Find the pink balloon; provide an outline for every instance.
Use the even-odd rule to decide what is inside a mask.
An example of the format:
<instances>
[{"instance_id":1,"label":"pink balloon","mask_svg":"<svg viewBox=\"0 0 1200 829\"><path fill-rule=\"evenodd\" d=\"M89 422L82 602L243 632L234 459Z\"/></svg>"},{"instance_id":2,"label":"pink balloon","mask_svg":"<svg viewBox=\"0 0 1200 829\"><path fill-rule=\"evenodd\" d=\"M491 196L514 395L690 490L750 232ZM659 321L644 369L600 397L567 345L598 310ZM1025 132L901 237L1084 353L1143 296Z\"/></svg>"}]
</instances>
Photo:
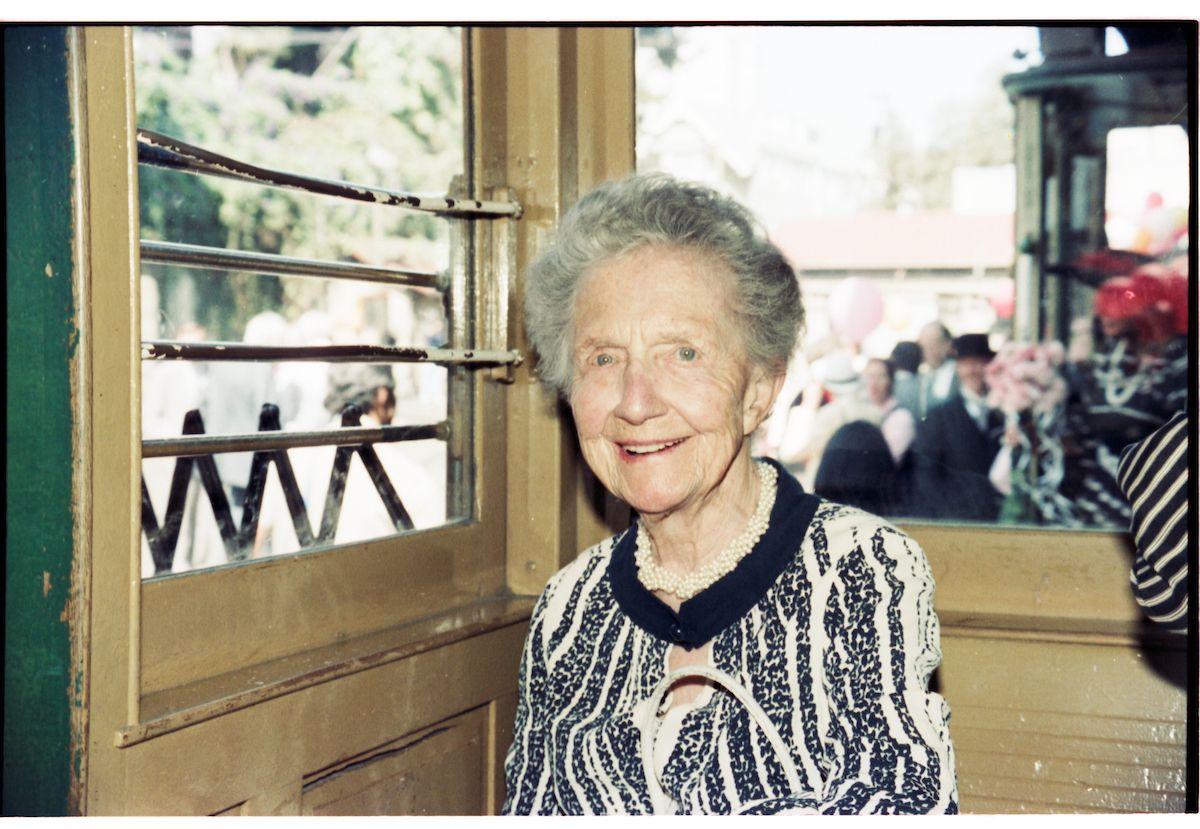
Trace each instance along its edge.
<instances>
[{"instance_id":1,"label":"pink balloon","mask_svg":"<svg viewBox=\"0 0 1200 829\"><path fill-rule=\"evenodd\" d=\"M1015 303L1015 284L1011 281L1005 281L989 292L988 300L998 317L1002 319L1009 319L1013 315Z\"/></svg>"},{"instance_id":2,"label":"pink balloon","mask_svg":"<svg viewBox=\"0 0 1200 829\"><path fill-rule=\"evenodd\" d=\"M829 295L828 310L833 332L843 339L858 344L879 325L883 318L883 299L880 290L871 280L861 277L850 277L840 282Z\"/></svg>"}]
</instances>

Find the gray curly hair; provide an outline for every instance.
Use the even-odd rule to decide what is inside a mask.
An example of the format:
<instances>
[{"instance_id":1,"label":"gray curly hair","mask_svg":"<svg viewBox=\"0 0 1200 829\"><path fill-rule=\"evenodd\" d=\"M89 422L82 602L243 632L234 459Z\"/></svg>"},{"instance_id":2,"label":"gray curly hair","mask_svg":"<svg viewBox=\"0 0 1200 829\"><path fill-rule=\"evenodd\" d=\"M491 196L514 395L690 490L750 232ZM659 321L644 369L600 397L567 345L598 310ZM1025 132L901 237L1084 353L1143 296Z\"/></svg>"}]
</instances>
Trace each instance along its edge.
<instances>
[{"instance_id":1,"label":"gray curly hair","mask_svg":"<svg viewBox=\"0 0 1200 829\"><path fill-rule=\"evenodd\" d=\"M734 308L748 360L772 372L784 372L804 322L804 311L796 274L780 250L767 239L752 214L734 200L702 185L679 181L663 173L637 175L598 186L573 206L561 222L553 245L534 261L526 273L525 323L531 341L540 356L538 374L545 385L567 398L573 381L572 345L574 337L574 309L582 278L591 268L645 245L664 244L699 250L719 258L734 274Z\"/></svg>"}]
</instances>

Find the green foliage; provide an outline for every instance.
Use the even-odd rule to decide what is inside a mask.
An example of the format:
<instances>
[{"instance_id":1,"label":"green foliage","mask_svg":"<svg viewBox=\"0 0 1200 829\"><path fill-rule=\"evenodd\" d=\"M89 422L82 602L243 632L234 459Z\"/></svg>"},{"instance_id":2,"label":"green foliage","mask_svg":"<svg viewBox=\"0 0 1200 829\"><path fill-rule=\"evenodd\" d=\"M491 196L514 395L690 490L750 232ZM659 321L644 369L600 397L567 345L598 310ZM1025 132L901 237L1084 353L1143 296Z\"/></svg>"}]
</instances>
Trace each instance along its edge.
<instances>
[{"instance_id":1,"label":"green foliage","mask_svg":"<svg viewBox=\"0 0 1200 829\"><path fill-rule=\"evenodd\" d=\"M665 68L670 69L675 65L678 60L681 41L681 28L669 26L652 26L650 27L638 27L636 31L637 45L641 47L649 47L654 49L657 59Z\"/></svg>"},{"instance_id":2,"label":"green foliage","mask_svg":"<svg viewBox=\"0 0 1200 829\"><path fill-rule=\"evenodd\" d=\"M200 26L139 28L135 33L136 84L138 125L250 163L298 173L422 193L445 193L452 177L464 169L460 31L438 27ZM327 198L233 181L140 167L142 237L307 257L435 267L437 243L447 237L444 219L382 207L344 205ZM235 339L250 316L270 308L293 316L319 303L325 285L315 281L261 276L233 279L195 276L175 267L157 270L169 318L177 325L192 317L206 327L211 338ZM191 283L197 297L190 308L179 286L182 279Z\"/></svg>"}]
</instances>

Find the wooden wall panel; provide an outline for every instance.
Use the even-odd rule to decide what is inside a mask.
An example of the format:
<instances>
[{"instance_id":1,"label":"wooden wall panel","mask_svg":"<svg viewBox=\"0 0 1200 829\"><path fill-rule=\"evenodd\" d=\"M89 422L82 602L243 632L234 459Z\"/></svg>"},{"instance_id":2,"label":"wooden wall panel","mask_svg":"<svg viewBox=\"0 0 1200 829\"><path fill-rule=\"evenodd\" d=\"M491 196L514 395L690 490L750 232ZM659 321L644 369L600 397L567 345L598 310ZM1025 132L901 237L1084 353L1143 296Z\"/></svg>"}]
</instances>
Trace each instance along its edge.
<instances>
[{"instance_id":1,"label":"wooden wall panel","mask_svg":"<svg viewBox=\"0 0 1200 829\"><path fill-rule=\"evenodd\" d=\"M943 655L942 680L946 694L955 693L952 702L1001 710L1047 712L1105 718L1104 734L1117 723L1142 720L1148 723L1184 722L1186 707L1185 689L1175 686L1169 677L1157 672L1134 642L1124 645L1094 644L1082 635L1075 641L1023 641L1006 637L993 639L961 636L952 626L943 630ZM1181 661L1184 655L1181 649L1176 658ZM1122 727L1121 732L1128 735L1128 727Z\"/></svg>"},{"instance_id":2,"label":"wooden wall panel","mask_svg":"<svg viewBox=\"0 0 1200 829\"><path fill-rule=\"evenodd\" d=\"M925 549L938 586L934 603L940 617L943 658L935 684L950 705L961 811L983 813L1181 812L1185 804L1186 655L1184 638L1159 632L1143 620L1128 581L1132 554L1124 533L1058 532L912 525L905 528Z\"/></svg>"},{"instance_id":3,"label":"wooden wall panel","mask_svg":"<svg viewBox=\"0 0 1200 829\"><path fill-rule=\"evenodd\" d=\"M1061 632L1052 636L1031 617L1029 631L942 625L943 662L938 674L939 689L951 705L950 733L955 746L961 810L970 813L1182 812L1184 804L1186 693L1182 680L1185 658L1181 642L1144 643L1135 636Z\"/></svg>"},{"instance_id":4,"label":"wooden wall panel","mask_svg":"<svg viewBox=\"0 0 1200 829\"><path fill-rule=\"evenodd\" d=\"M487 812L487 766L483 754L488 742L489 719L487 707L481 707L383 745L322 772L305 783L301 797L301 815L481 815Z\"/></svg>"},{"instance_id":5,"label":"wooden wall panel","mask_svg":"<svg viewBox=\"0 0 1200 829\"><path fill-rule=\"evenodd\" d=\"M301 808L300 784L352 758L368 755L383 743L485 706L514 693L520 652L527 626L522 623L508 626L244 708L115 751L124 759L127 774L104 789L100 812L134 814L213 814L245 801L244 814L298 814ZM489 744L486 740L476 749L482 812L485 769L491 767L483 755Z\"/></svg>"},{"instance_id":6,"label":"wooden wall panel","mask_svg":"<svg viewBox=\"0 0 1200 829\"><path fill-rule=\"evenodd\" d=\"M489 708L489 744L487 754L489 764L488 779L488 814L499 814L503 806L506 795L504 762L509 748L512 743L518 697L514 689L514 693L493 700Z\"/></svg>"}]
</instances>

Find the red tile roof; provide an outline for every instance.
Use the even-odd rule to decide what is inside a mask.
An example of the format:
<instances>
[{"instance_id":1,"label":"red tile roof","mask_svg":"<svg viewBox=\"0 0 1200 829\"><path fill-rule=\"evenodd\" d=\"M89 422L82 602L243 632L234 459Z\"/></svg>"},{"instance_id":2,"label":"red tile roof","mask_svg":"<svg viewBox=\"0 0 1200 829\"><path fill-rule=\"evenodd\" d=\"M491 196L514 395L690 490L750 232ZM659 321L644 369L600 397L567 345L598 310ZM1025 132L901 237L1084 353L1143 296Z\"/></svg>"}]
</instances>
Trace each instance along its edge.
<instances>
[{"instance_id":1,"label":"red tile roof","mask_svg":"<svg viewBox=\"0 0 1200 829\"><path fill-rule=\"evenodd\" d=\"M1012 266L1015 254L1013 214L956 214L945 211L907 213L874 213L832 218L797 219L786 222L769 234L798 270L851 269L995 268Z\"/></svg>"}]
</instances>

